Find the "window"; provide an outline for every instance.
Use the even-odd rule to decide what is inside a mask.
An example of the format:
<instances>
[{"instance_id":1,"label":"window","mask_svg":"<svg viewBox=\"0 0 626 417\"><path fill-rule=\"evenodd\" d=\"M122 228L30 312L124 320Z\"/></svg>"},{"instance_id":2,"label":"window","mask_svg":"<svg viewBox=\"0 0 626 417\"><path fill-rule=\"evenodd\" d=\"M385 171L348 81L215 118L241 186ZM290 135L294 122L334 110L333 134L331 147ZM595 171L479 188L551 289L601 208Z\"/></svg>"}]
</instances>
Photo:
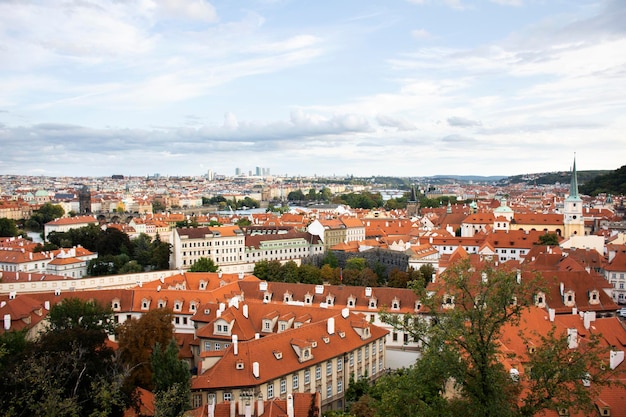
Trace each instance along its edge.
<instances>
[{"instance_id":1,"label":"window","mask_svg":"<svg viewBox=\"0 0 626 417\"><path fill-rule=\"evenodd\" d=\"M223 401L231 401L232 397L232 394L229 392L224 392L223 397Z\"/></svg>"},{"instance_id":2,"label":"window","mask_svg":"<svg viewBox=\"0 0 626 417\"><path fill-rule=\"evenodd\" d=\"M369 355L369 345L366 345L365 348L365 357L368 357Z\"/></svg>"},{"instance_id":3,"label":"window","mask_svg":"<svg viewBox=\"0 0 626 417\"><path fill-rule=\"evenodd\" d=\"M329 360L326 364L326 375L328 376L332 375L332 362L330 361Z\"/></svg>"},{"instance_id":4,"label":"window","mask_svg":"<svg viewBox=\"0 0 626 417\"><path fill-rule=\"evenodd\" d=\"M343 360L340 356L340 358L337 358L337 371L339 372L343 370Z\"/></svg>"},{"instance_id":5,"label":"window","mask_svg":"<svg viewBox=\"0 0 626 417\"><path fill-rule=\"evenodd\" d=\"M315 370L315 374L316 380L322 379L321 378L321 365L317 365Z\"/></svg>"},{"instance_id":6,"label":"window","mask_svg":"<svg viewBox=\"0 0 626 417\"><path fill-rule=\"evenodd\" d=\"M327 389L326 393L327 397L328 398L332 397L332 383L328 383L327 385Z\"/></svg>"},{"instance_id":7,"label":"window","mask_svg":"<svg viewBox=\"0 0 626 417\"><path fill-rule=\"evenodd\" d=\"M285 394L286 392L286 379L281 379L280 382L280 392L281 394Z\"/></svg>"},{"instance_id":8,"label":"window","mask_svg":"<svg viewBox=\"0 0 626 417\"><path fill-rule=\"evenodd\" d=\"M362 360L362 351L360 348L357 352L357 361L359 364Z\"/></svg>"},{"instance_id":9,"label":"window","mask_svg":"<svg viewBox=\"0 0 626 417\"><path fill-rule=\"evenodd\" d=\"M350 366L353 366L354 364L354 353L352 352L350 353L349 362Z\"/></svg>"},{"instance_id":10,"label":"window","mask_svg":"<svg viewBox=\"0 0 626 417\"><path fill-rule=\"evenodd\" d=\"M304 373L304 382L305 384L309 384L310 382L310 372L307 368Z\"/></svg>"},{"instance_id":11,"label":"window","mask_svg":"<svg viewBox=\"0 0 626 417\"><path fill-rule=\"evenodd\" d=\"M270 399L274 397L274 392L273 383L269 383L267 387L267 395L268 399Z\"/></svg>"},{"instance_id":12,"label":"window","mask_svg":"<svg viewBox=\"0 0 626 417\"><path fill-rule=\"evenodd\" d=\"M299 377L296 373L296 375L293 375L292 382L292 388L295 390L297 390L299 386Z\"/></svg>"},{"instance_id":13,"label":"window","mask_svg":"<svg viewBox=\"0 0 626 417\"><path fill-rule=\"evenodd\" d=\"M200 394L194 394L193 399L193 407L196 408L200 407L202 404L202 395Z\"/></svg>"},{"instance_id":14,"label":"window","mask_svg":"<svg viewBox=\"0 0 626 417\"><path fill-rule=\"evenodd\" d=\"M214 345L214 350L218 351L221 350L221 344L216 342Z\"/></svg>"},{"instance_id":15,"label":"window","mask_svg":"<svg viewBox=\"0 0 626 417\"><path fill-rule=\"evenodd\" d=\"M342 393L343 391L343 382L340 378L337 382L337 391L338 393Z\"/></svg>"},{"instance_id":16,"label":"window","mask_svg":"<svg viewBox=\"0 0 626 417\"><path fill-rule=\"evenodd\" d=\"M379 352L382 352L383 348L383 343L382 339L379 339L378 343L379 345Z\"/></svg>"},{"instance_id":17,"label":"window","mask_svg":"<svg viewBox=\"0 0 626 417\"><path fill-rule=\"evenodd\" d=\"M398 336L397 332L393 332L392 335L392 340L393 342L397 342L398 340Z\"/></svg>"}]
</instances>

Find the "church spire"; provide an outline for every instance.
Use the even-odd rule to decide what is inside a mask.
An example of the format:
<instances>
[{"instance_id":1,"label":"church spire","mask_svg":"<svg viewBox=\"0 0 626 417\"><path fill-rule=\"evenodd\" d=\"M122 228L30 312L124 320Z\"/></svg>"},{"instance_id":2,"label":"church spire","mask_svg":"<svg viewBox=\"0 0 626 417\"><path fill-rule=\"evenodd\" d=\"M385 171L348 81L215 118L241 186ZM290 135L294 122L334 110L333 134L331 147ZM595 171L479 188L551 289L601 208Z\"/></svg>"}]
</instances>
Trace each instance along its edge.
<instances>
[{"instance_id":1,"label":"church spire","mask_svg":"<svg viewBox=\"0 0 626 417\"><path fill-rule=\"evenodd\" d=\"M578 190L577 177L576 164L576 160L574 156L574 161L572 171L572 175L570 185L569 194L569 198L579 198Z\"/></svg>"}]
</instances>

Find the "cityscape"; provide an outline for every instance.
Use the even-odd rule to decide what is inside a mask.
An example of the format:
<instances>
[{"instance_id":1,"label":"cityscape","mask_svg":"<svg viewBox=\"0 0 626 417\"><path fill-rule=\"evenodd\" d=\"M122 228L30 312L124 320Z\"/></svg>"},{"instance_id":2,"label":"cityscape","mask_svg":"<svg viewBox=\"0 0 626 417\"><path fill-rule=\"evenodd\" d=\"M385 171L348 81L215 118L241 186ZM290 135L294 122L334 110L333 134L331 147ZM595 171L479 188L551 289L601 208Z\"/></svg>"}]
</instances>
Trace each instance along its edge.
<instances>
[{"instance_id":1,"label":"cityscape","mask_svg":"<svg viewBox=\"0 0 626 417\"><path fill-rule=\"evenodd\" d=\"M622 0L430 0L311 2L283 0L236 2L221 0L63 1L0 1L0 415L44 417L593 417L626 416L626 136L626 33L626 3Z\"/></svg>"}]
</instances>

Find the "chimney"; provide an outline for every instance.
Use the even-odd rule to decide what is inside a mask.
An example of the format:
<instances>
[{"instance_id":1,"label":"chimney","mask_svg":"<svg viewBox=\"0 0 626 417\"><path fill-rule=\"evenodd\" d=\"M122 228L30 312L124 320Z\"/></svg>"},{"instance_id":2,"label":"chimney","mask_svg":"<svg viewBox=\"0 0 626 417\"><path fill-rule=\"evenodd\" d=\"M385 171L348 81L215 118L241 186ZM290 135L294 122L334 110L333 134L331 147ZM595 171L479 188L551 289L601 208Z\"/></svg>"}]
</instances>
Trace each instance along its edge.
<instances>
[{"instance_id":1,"label":"chimney","mask_svg":"<svg viewBox=\"0 0 626 417\"><path fill-rule=\"evenodd\" d=\"M2 308L7 304L6 301L4 301L4 300L0 302L0 308Z\"/></svg>"},{"instance_id":2,"label":"chimney","mask_svg":"<svg viewBox=\"0 0 626 417\"><path fill-rule=\"evenodd\" d=\"M233 353L236 357L238 354L238 337L236 334L232 336Z\"/></svg>"},{"instance_id":3,"label":"chimney","mask_svg":"<svg viewBox=\"0 0 626 417\"><path fill-rule=\"evenodd\" d=\"M260 334L259 333L255 333L255 340L261 339L260 338Z\"/></svg>"},{"instance_id":4,"label":"chimney","mask_svg":"<svg viewBox=\"0 0 626 417\"><path fill-rule=\"evenodd\" d=\"M563 296L564 294L564 284L562 281L560 284L560 295Z\"/></svg>"},{"instance_id":5,"label":"chimney","mask_svg":"<svg viewBox=\"0 0 626 417\"><path fill-rule=\"evenodd\" d=\"M434 283L435 283L436 279L436 273L433 273L431 277L431 282Z\"/></svg>"},{"instance_id":6,"label":"chimney","mask_svg":"<svg viewBox=\"0 0 626 417\"><path fill-rule=\"evenodd\" d=\"M555 309L550 308L549 310L548 308L550 322L554 322L555 318Z\"/></svg>"},{"instance_id":7,"label":"chimney","mask_svg":"<svg viewBox=\"0 0 626 417\"><path fill-rule=\"evenodd\" d=\"M349 309L347 308L343 308L341 311L341 313L343 318L347 318L349 315Z\"/></svg>"},{"instance_id":8,"label":"chimney","mask_svg":"<svg viewBox=\"0 0 626 417\"><path fill-rule=\"evenodd\" d=\"M51 301L47 300L45 301L44 302L44 308L49 311L50 309L50 302Z\"/></svg>"},{"instance_id":9,"label":"chimney","mask_svg":"<svg viewBox=\"0 0 626 417\"><path fill-rule=\"evenodd\" d=\"M290 393L287 397L287 416L290 417L294 417L294 406L293 395L291 394Z\"/></svg>"},{"instance_id":10,"label":"chimney","mask_svg":"<svg viewBox=\"0 0 626 417\"><path fill-rule=\"evenodd\" d=\"M218 270L218 278L219 278L221 279L223 274L224 273L220 270L219 272Z\"/></svg>"},{"instance_id":11,"label":"chimney","mask_svg":"<svg viewBox=\"0 0 626 417\"><path fill-rule=\"evenodd\" d=\"M258 379L259 377L260 379L260 375L259 362L253 362L253 376Z\"/></svg>"},{"instance_id":12,"label":"chimney","mask_svg":"<svg viewBox=\"0 0 626 417\"><path fill-rule=\"evenodd\" d=\"M585 329L589 329L591 325L591 321L592 322L596 320L596 315L595 311L587 311L589 312L584 312L583 318L584 324Z\"/></svg>"},{"instance_id":13,"label":"chimney","mask_svg":"<svg viewBox=\"0 0 626 417\"><path fill-rule=\"evenodd\" d=\"M521 272L522 271L517 271L516 278L518 284L521 284L522 277Z\"/></svg>"},{"instance_id":14,"label":"chimney","mask_svg":"<svg viewBox=\"0 0 626 417\"><path fill-rule=\"evenodd\" d=\"M215 413L214 412L215 406L214 401L212 397L210 397L208 401L207 408L207 417L215 417Z\"/></svg>"},{"instance_id":15,"label":"chimney","mask_svg":"<svg viewBox=\"0 0 626 417\"><path fill-rule=\"evenodd\" d=\"M220 303L219 305L219 309L220 311L224 311L226 307L225 303Z\"/></svg>"},{"instance_id":16,"label":"chimney","mask_svg":"<svg viewBox=\"0 0 626 417\"><path fill-rule=\"evenodd\" d=\"M10 330L11 326L11 315L9 314L5 314L4 317L4 327L5 331L6 331Z\"/></svg>"},{"instance_id":17,"label":"chimney","mask_svg":"<svg viewBox=\"0 0 626 417\"><path fill-rule=\"evenodd\" d=\"M257 416L261 417L264 413L264 403L263 396L260 392L257 398Z\"/></svg>"},{"instance_id":18,"label":"chimney","mask_svg":"<svg viewBox=\"0 0 626 417\"><path fill-rule=\"evenodd\" d=\"M576 349L578 346L578 338L577 329L575 328L568 328L568 348L571 349Z\"/></svg>"},{"instance_id":19,"label":"chimney","mask_svg":"<svg viewBox=\"0 0 626 417\"><path fill-rule=\"evenodd\" d=\"M244 276L244 273L243 272L239 272L238 277L239 280L243 280Z\"/></svg>"},{"instance_id":20,"label":"chimney","mask_svg":"<svg viewBox=\"0 0 626 417\"><path fill-rule=\"evenodd\" d=\"M242 312L243 316L247 319L249 315L248 309L248 305L246 304L244 304L242 308Z\"/></svg>"},{"instance_id":21,"label":"chimney","mask_svg":"<svg viewBox=\"0 0 626 417\"><path fill-rule=\"evenodd\" d=\"M335 324L334 317L330 317L327 321L327 331L329 335L331 335L335 333Z\"/></svg>"},{"instance_id":22,"label":"chimney","mask_svg":"<svg viewBox=\"0 0 626 417\"><path fill-rule=\"evenodd\" d=\"M233 400L235 399L231 399L230 402L230 417L236 417L236 401Z\"/></svg>"},{"instance_id":23,"label":"chimney","mask_svg":"<svg viewBox=\"0 0 626 417\"><path fill-rule=\"evenodd\" d=\"M624 351L610 351L610 367L612 370L614 369L622 363L624 359Z\"/></svg>"},{"instance_id":24,"label":"chimney","mask_svg":"<svg viewBox=\"0 0 626 417\"><path fill-rule=\"evenodd\" d=\"M222 317L221 316L222 310L218 309L217 311L216 309L216 318Z\"/></svg>"}]
</instances>

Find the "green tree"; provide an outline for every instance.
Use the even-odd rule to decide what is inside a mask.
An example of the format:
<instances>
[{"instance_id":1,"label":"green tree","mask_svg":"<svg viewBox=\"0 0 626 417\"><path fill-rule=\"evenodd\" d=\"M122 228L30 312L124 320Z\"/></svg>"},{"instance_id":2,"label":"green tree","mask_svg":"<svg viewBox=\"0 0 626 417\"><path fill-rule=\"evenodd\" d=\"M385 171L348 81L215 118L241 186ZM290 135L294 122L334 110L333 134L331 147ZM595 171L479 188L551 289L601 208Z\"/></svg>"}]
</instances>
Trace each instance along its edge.
<instances>
[{"instance_id":1,"label":"green tree","mask_svg":"<svg viewBox=\"0 0 626 417\"><path fill-rule=\"evenodd\" d=\"M188 270L190 272L217 272L218 268L218 264L217 266L212 259L204 257L200 257L194 264L192 264Z\"/></svg>"},{"instance_id":2,"label":"green tree","mask_svg":"<svg viewBox=\"0 0 626 417\"><path fill-rule=\"evenodd\" d=\"M323 282L321 278L321 273L320 269L312 265L308 264L302 264L298 271L298 278L299 282L309 284L322 284Z\"/></svg>"},{"instance_id":3,"label":"green tree","mask_svg":"<svg viewBox=\"0 0 626 417\"><path fill-rule=\"evenodd\" d=\"M237 226L242 227L248 226L252 224L252 222L247 218L243 217L239 219L238 219L236 223Z\"/></svg>"},{"instance_id":4,"label":"green tree","mask_svg":"<svg viewBox=\"0 0 626 417\"><path fill-rule=\"evenodd\" d=\"M19 233L16 223L13 219L4 218L0 218L0 237L16 237Z\"/></svg>"},{"instance_id":5,"label":"green tree","mask_svg":"<svg viewBox=\"0 0 626 417\"><path fill-rule=\"evenodd\" d=\"M152 211L153 213L157 213L164 212L166 209L165 205L162 202L158 201L153 201L152 204Z\"/></svg>"},{"instance_id":6,"label":"green tree","mask_svg":"<svg viewBox=\"0 0 626 417\"><path fill-rule=\"evenodd\" d=\"M559 245L559 238L557 234L555 233L546 233L544 234L539 236L538 240L539 241L534 244L538 245L557 246Z\"/></svg>"},{"instance_id":7,"label":"green tree","mask_svg":"<svg viewBox=\"0 0 626 417\"><path fill-rule=\"evenodd\" d=\"M140 235L133 239L131 239L132 251L133 257L141 266L145 268L151 265L152 261L152 246L151 248L152 238L145 233L141 233Z\"/></svg>"},{"instance_id":8,"label":"green tree","mask_svg":"<svg viewBox=\"0 0 626 417\"><path fill-rule=\"evenodd\" d=\"M49 222L58 218L62 217L65 213L64 209L60 205L56 205L49 203L45 203L38 209L33 211L30 218L25 225L30 228L34 230L43 231L45 224Z\"/></svg>"},{"instance_id":9,"label":"green tree","mask_svg":"<svg viewBox=\"0 0 626 417\"><path fill-rule=\"evenodd\" d=\"M303 201L305 200L305 196L301 189L297 189L299 190L289 192L286 199L289 201Z\"/></svg>"},{"instance_id":10,"label":"green tree","mask_svg":"<svg viewBox=\"0 0 626 417\"><path fill-rule=\"evenodd\" d=\"M171 253L171 246L168 242L164 242L160 239L160 235L157 233L152 243L151 242L152 258L151 263L155 270L165 270L169 269L169 261Z\"/></svg>"},{"instance_id":11,"label":"green tree","mask_svg":"<svg viewBox=\"0 0 626 417\"><path fill-rule=\"evenodd\" d=\"M78 298L73 297L63 299L60 303L53 305L48 314L48 319L50 331L55 332L80 328L87 330L92 330L101 331L107 334L113 334L115 327L112 310L108 307L103 306L96 301L84 301Z\"/></svg>"},{"instance_id":12,"label":"green tree","mask_svg":"<svg viewBox=\"0 0 626 417\"><path fill-rule=\"evenodd\" d=\"M588 375L597 389L609 383L604 370L596 366L604 355L595 337L590 337L581 351L568 349L566 335L551 333L542 336L535 354L531 355L530 371L522 384L509 376L500 359L508 354L501 350L499 339L505 326L515 327L519 325L521 314L534 304L534 295L541 290L542 280L540 276L523 276L488 262L472 263L466 259L449 267L438 279L434 287L428 287L422 282L414 282L413 288L428 315L420 314L399 316L383 312L382 319L396 329L405 331L422 344L422 357L415 365L415 374L410 374L414 396L402 401L402 405L417 404L424 410L418 415L519 416L533 416L547 409L555 410L563 407L575 410L587 410L593 407L592 395L587 389L576 386ZM385 395L404 396L408 393L389 393L382 387L377 397L380 414L389 413L390 402L385 407ZM441 396L453 386L456 395ZM428 381L420 379L421 375L430 376Z\"/></svg>"},{"instance_id":13,"label":"green tree","mask_svg":"<svg viewBox=\"0 0 626 417\"><path fill-rule=\"evenodd\" d=\"M330 251L328 251L324 257L322 261L322 265L328 264L331 268L336 268L339 266L339 262L334 252Z\"/></svg>"},{"instance_id":14,"label":"green tree","mask_svg":"<svg viewBox=\"0 0 626 417\"><path fill-rule=\"evenodd\" d=\"M104 232L100 234L96 247L99 256L109 255L132 254L132 246L128 235L116 228L107 228Z\"/></svg>"},{"instance_id":15,"label":"green tree","mask_svg":"<svg viewBox=\"0 0 626 417\"><path fill-rule=\"evenodd\" d=\"M293 261L289 261L281 266L279 280L283 282L296 283L298 282L299 276L298 265Z\"/></svg>"},{"instance_id":16,"label":"green tree","mask_svg":"<svg viewBox=\"0 0 626 417\"><path fill-rule=\"evenodd\" d=\"M154 387L156 411L154 416L171 417L177 417L190 408L190 397L191 393L190 384L190 372L187 363L183 360L178 359L179 350L175 340L171 339L165 350L158 342L155 346L152 352L150 363L152 371L152 382Z\"/></svg>"}]
</instances>

